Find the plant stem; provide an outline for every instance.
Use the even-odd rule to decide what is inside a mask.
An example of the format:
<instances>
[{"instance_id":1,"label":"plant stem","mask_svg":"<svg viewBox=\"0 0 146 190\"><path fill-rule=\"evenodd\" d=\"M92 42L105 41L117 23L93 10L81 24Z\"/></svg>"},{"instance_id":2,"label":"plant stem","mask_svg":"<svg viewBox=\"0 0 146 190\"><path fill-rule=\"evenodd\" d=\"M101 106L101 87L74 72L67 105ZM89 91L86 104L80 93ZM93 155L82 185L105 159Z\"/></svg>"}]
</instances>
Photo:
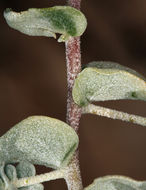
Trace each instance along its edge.
<instances>
[{"instance_id":1,"label":"plant stem","mask_svg":"<svg viewBox=\"0 0 146 190\"><path fill-rule=\"evenodd\" d=\"M81 70L81 62L80 45L80 38L78 37L74 38L70 38L66 43L66 51L67 69L67 83L68 87L67 104L67 117L66 119L68 124L74 128L76 132L78 132L79 122L81 115L81 110L74 102L72 96L72 90L74 83L74 81L78 74Z\"/></svg>"},{"instance_id":2,"label":"plant stem","mask_svg":"<svg viewBox=\"0 0 146 190\"><path fill-rule=\"evenodd\" d=\"M67 115L66 120L69 125L74 128L74 129L78 134L79 123L81 115L81 110L74 102L72 96L72 90L74 83L74 81L78 74L81 70L81 61L80 42L80 37L76 37L74 38L70 38L66 43L66 55L67 75L67 94ZM82 190L83 188L81 176L80 172L79 161L79 151L77 150L69 166L69 172L65 179L68 187L68 190ZM71 6L77 9L80 9L80 6L81 0L68 0L67 2L69 6Z\"/></svg>"},{"instance_id":3,"label":"plant stem","mask_svg":"<svg viewBox=\"0 0 146 190\"><path fill-rule=\"evenodd\" d=\"M74 82L75 79L77 75L80 71L81 67L81 61L80 63L81 58L80 53L80 39L78 38L72 38L67 42L66 43L66 49L67 69L67 80L68 86L67 105L67 116L66 120L69 125L74 128L74 130L78 133L79 122L81 115L81 110L74 102L72 96L72 89ZM71 163L70 162L69 169L70 172L69 172L65 179L68 187L68 190L81 190L83 189L81 177L80 173L79 162L79 153L80 152L76 151Z\"/></svg>"},{"instance_id":4,"label":"plant stem","mask_svg":"<svg viewBox=\"0 0 146 190\"><path fill-rule=\"evenodd\" d=\"M139 116L131 114L125 113L120 111L114 110L107 108L103 108L105 107L98 106L91 104L87 105L87 106L82 108L82 112L83 114L88 113L97 115L106 117L114 119L117 119L133 123L141 125L146 126L146 118L144 117Z\"/></svg>"},{"instance_id":5,"label":"plant stem","mask_svg":"<svg viewBox=\"0 0 146 190\"><path fill-rule=\"evenodd\" d=\"M67 116L66 120L69 125L74 128L74 129L78 134L79 122L81 115L81 110L74 102L72 96L72 90L75 78L80 71L81 69L81 63L80 44L80 38L78 37L74 38L70 38L66 43L66 50L67 70L67 83L68 87L67 104ZM82 182L80 172L78 154L79 154L77 150L69 166L70 170L70 171L66 177L66 181L69 190L79 190L83 189L82 184Z\"/></svg>"},{"instance_id":6,"label":"plant stem","mask_svg":"<svg viewBox=\"0 0 146 190\"><path fill-rule=\"evenodd\" d=\"M80 10L81 0L67 0L67 3L68 5L77 9Z\"/></svg>"},{"instance_id":7,"label":"plant stem","mask_svg":"<svg viewBox=\"0 0 146 190\"><path fill-rule=\"evenodd\" d=\"M68 172L67 172L65 177L64 178L66 181L67 187L68 185L68 190L82 190L83 188L82 181L80 173L79 162L78 155L78 151L77 151L74 156L71 162L68 167Z\"/></svg>"},{"instance_id":8,"label":"plant stem","mask_svg":"<svg viewBox=\"0 0 146 190\"><path fill-rule=\"evenodd\" d=\"M13 181L13 184L18 188L32 185L40 183L47 181L58 179L63 178L65 177L67 170L68 169L59 169L61 170L57 170L47 173L35 176L29 177L24 178Z\"/></svg>"}]
</instances>

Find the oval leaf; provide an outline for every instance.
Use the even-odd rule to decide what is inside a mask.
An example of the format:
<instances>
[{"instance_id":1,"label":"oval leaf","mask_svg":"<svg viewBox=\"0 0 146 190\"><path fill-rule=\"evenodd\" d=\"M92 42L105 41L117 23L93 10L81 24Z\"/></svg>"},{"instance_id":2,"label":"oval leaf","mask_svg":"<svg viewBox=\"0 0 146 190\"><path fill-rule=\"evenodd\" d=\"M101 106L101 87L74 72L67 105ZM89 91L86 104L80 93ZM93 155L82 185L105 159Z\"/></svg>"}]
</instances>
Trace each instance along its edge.
<instances>
[{"instance_id":1,"label":"oval leaf","mask_svg":"<svg viewBox=\"0 0 146 190\"><path fill-rule=\"evenodd\" d=\"M146 182L144 182L136 181L130 178L122 176L105 176L107 177L103 177L95 179L93 183L87 187L83 189L86 190L145 190L146 188Z\"/></svg>"},{"instance_id":2,"label":"oval leaf","mask_svg":"<svg viewBox=\"0 0 146 190\"><path fill-rule=\"evenodd\" d=\"M1 159L0 166L0 190L17 190L17 187L12 183L10 181L8 177L5 173L4 169L4 163ZM10 178L13 177L11 178L16 179L16 172L15 168L12 167L12 165L10 165L6 168L5 169L7 171Z\"/></svg>"},{"instance_id":3,"label":"oval leaf","mask_svg":"<svg viewBox=\"0 0 146 190\"><path fill-rule=\"evenodd\" d=\"M5 169L5 173L11 182L11 180L16 180L17 179L17 175L15 166L14 166L10 164L9 164L7 165L6 165Z\"/></svg>"},{"instance_id":4,"label":"oval leaf","mask_svg":"<svg viewBox=\"0 0 146 190\"><path fill-rule=\"evenodd\" d=\"M14 12L10 9L6 9L5 13L4 11L4 16L9 26L19 31L28 35L35 36L43 36L52 37L56 38L56 33L62 34L58 41L61 42L66 41L71 36L81 36L85 30L87 25L87 22L85 16L78 10L74 8L67 6L54 6L56 7L46 8L42 8L38 9L36 8L32 8L22 12L18 13Z\"/></svg>"},{"instance_id":5,"label":"oval leaf","mask_svg":"<svg viewBox=\"0 0 146 190\"><path fill-rule=\"evenodd\" d=\"M29 162L21 162L16 166L17 176L18 178L22 178L26 177L35 176L36 174L36 170L34 166L34 165Z\"/></svg>"},{"instance_id":6,"label":"oval leaf","mask_svg":"<svg viewBox=\"0 0 146 190\"><path fill-rule=\"evenodd\" d=\"M20 162L16 167L17 175L18 179L28 177L35 176L36 174L36 170L34 165L29 162ZM44 188L45 187L41 184L34 184L36 185L32 185L24 187L18 188L21 190L43 190Z\"/></svg>"},{"instance_id":7,"label":"oval leaf","mask_svg":"<svg viewBox=\"0 0 146 190\"><path fill-rule=\"evenodd\" d=\"M78 137L74 130L70 126L63 122L59 120L53 118L42 116L34 116L26 119L17 124L4 135L0 139L0 145L3 149L0 149L1 160L2 160L6 163L14 163L22 161L28 161L33 164L43 165L48 167L55 168L59 168L67 165L72 157L72 156L78 145Z\"/></svg>"},{"instance_id":8,"label":"oval leaf","mask_svg":"<svg viewBox=\"0 0 146 190\"><path fill-rule=\"evenodd\" d=\"M73 98L76 104L83 106L87 105L90 101L99 101L112 100L125 99L142 100L146 100L146 80L139 74L135 71L126 67L120 65L115 63L107 62L94 62L90 64L78 75L73 88Z\"/></svg>"}]
</instances>

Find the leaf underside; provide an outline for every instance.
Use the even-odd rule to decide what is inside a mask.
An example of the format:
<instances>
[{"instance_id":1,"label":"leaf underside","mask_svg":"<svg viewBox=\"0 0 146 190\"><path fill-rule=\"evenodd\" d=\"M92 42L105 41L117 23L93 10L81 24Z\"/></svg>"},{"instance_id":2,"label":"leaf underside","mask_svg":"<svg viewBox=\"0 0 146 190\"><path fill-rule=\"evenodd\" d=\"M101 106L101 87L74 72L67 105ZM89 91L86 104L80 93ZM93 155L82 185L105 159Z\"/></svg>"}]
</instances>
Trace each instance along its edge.
<instances>
[{"instance_id":1,"label":"leaf underside","mask_svg":"<svg viewBox=\"0 0 146 190\"><path fill-rule=\"evenodd\" d=\"M142 100L146 100L146 80L140 74L133 70L115 63L109 62L93 62L85 66L88 68L83 69L75 81L75 83L73 89L73 98L76 104L83 106L87 105L89 102L96 101L116 100L123 99Z\"/></svg>"},{"instance_id":2,"label":"leaf underside","mask_svg":"<svg viewBox=\"0 0 146 190\"><path fill-rule=\"evenodd\" d=\"M85 17L82 12L74 8L67 6L53 6L55 7L45 8L32 8L25 11L19 13L15 12L10 9L6 9L5 13L4 11L4 16L9 26L25 34L32 36L41 36L52 37L56 38L56 33L62 34L59 39L58 42L63 42L67 40L71 36L81 36L85 30L87 25L87 22Z\"/></svg>"}]
</instances>

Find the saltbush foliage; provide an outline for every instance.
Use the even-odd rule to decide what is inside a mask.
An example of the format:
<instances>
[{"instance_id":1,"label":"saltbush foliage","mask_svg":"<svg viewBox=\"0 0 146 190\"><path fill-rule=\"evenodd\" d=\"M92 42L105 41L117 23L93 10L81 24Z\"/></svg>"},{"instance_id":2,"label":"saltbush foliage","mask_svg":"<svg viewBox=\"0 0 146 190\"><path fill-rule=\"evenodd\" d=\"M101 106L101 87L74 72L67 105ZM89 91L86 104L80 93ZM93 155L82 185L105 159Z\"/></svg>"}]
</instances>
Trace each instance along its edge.
<instances>
[{"instance_id":1,"label":"saltbush foliage","mask_svg":"<svg viewBox=\"0 0 146 190\"><path fill-rule=\"evenodd\" d=\"M24 190L43 190L44 188L42 182L64 177L66 179L69 174L70 170L68 166L78 146L79 140L77 134L71 126L59 120L44 116L32 116L22 121L14 126L5 134L0 139L0 190L15 190L19 189ZM76 79L73 88L72 95L74 102L82 109L82 114L86 113L90 113L135 123L146 126L146 118L129 114L114 110L93 105L90 103L96 101L103 101L125 99L139 100L146 101L146 82L145 78L135 71L129 68L123 66L117 63L99 61L95 61L86 65L79 74ZM69 6L57 6L53 7L40 9L32 8L19 13L15 12L10 9L5 9L4 16L9 26L25 34L33 36L43 36L56 38L56 33L61 34L57 42L65 42L71 39L71 38L81 36L84 32L87 26L87 20L82 12ZM139 182L129 178L121 176L105 176L97 179L90 185L83 190L146 190L146 182ZM41 165L55 169L53 172L48 173L37 176L34 164ZM74 176L72 184L76 178Z\"/></svg>"}]
</instances>

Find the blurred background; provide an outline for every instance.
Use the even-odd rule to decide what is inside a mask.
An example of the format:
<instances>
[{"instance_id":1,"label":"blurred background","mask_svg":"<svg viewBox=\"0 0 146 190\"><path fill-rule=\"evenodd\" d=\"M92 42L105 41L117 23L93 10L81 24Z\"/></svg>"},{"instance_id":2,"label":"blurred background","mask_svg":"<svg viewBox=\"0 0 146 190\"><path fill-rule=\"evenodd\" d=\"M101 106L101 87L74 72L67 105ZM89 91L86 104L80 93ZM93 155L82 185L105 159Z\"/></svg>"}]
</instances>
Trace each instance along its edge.
<instances>
[{"instance_id":1,"label":"blurred background","mask_svg":"<svg viewBox=\"0 0 146 190\"><path fill-rule=\"evenodd\" d=\"M44 115L57 118L65 121L66 109L66 90L67 92L64 43L58 43L53 38L37 37L30 37L16 31L8 27L3 17L3 12L5 8L10 7L17 11L21 11L33 7L47 7L57 5L65 5L65 0L55 0L51 1L45 0L40 1L38 0L0 0L0 135L2 135L9 129L17 123L30 115ZM82 0L82 10L86 15L88 22L88 27L82 38L82 63L86 64L91 61L101 60L114 61L132 68L145 75L146 69L146 0L102 0L86 1ZM137 125L132 124L91 115L85 115L81 117L80 130L80 162L83 181L84 186L89 185L96 177L116 174L128 176L138 180L146 180L146 129ZM146 103L141 101L125 101L116 101L100 102L96 104L135 114L146 116ZM46 189L67 189L64 180L59 180L45 183ZM48 171L48 169L42 167L38 167L38 173Z\"/></svg>"}]
</instances>

